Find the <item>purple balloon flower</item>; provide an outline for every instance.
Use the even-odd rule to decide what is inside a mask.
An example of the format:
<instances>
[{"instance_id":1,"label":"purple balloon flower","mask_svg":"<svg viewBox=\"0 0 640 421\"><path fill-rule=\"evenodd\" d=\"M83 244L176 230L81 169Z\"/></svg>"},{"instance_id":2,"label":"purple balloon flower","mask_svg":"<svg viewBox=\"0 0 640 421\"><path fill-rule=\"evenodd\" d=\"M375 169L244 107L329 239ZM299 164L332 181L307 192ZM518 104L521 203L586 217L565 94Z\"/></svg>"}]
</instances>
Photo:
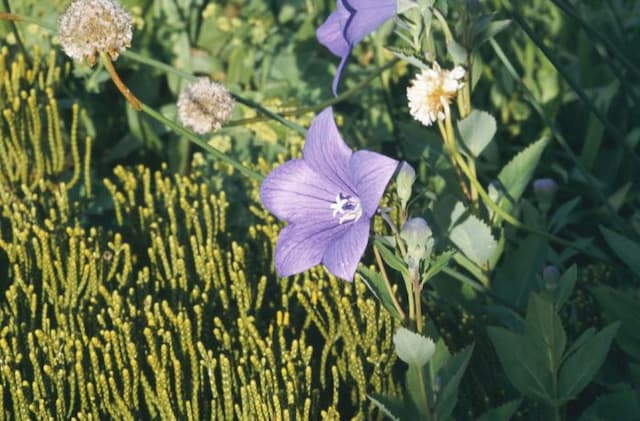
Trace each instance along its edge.
<instances>
[{"instance_id":1,"label":"purple balloon flower","mask_svg":"<svg viewBox=\"0 0 640 421\"><path fill-rule=\"evenodd\" d=\"M337 93L337 88L348 57L353 47L365 37L376 29L389 19L396 15L397 11L398 0L337 0L336 9L317 30L316 34L319 42L326 47L335 55L342 57L331 87L335 96Z\"/></svg>"},{"instance_id":2,"label":"purple balloon flower","mask_svg":"<svg viewBox=\"0 0 640 421\"><path fill-rule=\"evenodd\" d=\"M271 172L261 185L260 196L263 205L278 218L289 223L281 232L276 245L275 256L276 270L281 277L299 273L321 263L335 276L351 281L368 242L371 219L374 215L385 189L397 166L397 161L377 153L365 150L352 152L342 139L334 121L332 109L328 107L314 119L308 132L301 159L294 159L283 164Z\"/></svg>"}]
</instances>

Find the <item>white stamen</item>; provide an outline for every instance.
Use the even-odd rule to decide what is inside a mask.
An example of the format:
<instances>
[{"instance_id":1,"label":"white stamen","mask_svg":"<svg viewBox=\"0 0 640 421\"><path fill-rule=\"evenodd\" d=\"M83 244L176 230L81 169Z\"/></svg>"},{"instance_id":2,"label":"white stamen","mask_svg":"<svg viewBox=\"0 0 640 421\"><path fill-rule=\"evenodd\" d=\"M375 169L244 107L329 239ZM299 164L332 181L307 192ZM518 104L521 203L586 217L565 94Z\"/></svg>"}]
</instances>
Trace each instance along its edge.
<instances>
[{"instance_id":1,"label":"white stamen","mask_svg":"<svg viewBox=\"0 0 640 421\"><path fill-rule=\"evenodd\" d=\"M336 197L335 202L330 205L330 209L333 211L332 216L334 217L339 217L339 224L341 225L346 222L355 222L359 220L362 215L362 210L360 202L358 198L340 193Z\"/></svg>"}]
</instances>

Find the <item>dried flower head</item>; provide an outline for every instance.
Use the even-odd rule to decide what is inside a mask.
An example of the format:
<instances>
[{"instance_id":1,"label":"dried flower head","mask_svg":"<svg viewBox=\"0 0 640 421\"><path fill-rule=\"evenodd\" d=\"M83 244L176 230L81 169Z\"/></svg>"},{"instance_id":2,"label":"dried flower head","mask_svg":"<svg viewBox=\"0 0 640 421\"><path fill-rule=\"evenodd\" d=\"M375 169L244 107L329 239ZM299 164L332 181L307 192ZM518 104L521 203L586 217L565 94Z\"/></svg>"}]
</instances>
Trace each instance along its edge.
<instances>
[{"instance_id":1,"label":"dried flower head","mask_svg":"<svg viewBox=\"0 0 640 421\"><path fill-rule=\"evenodd\" d=\"M434 61L431 69L423 70L412 82L407 90L410 112L413 117L424 125L429 126L437 120L444 120L449 108L449 104L463 86L462 80L465 74L464 68L458 66L451 70L442 70L436 61Z\"/></svg>"},{"instance_id":2,"label":"dried flower head","mask_svg":"<svg viewBox=\"0 0 640 421\"><path fill-rule=\"evenodd\" d=\"M218 130L230 118L234 103L233 99L225 87L222 85L211 81L207 78L199 78L198 80L188 85L181 93L177 101L178 115L182 124L192 129L197 133L202 134L209 132Z\"/></svg>"},{"instance_id":3,"label":"dried flower head","mask_svg":"<svg viewBox=\"0 0 640 421\"><path fill-rule=\"evenodd\" d=\"M74 0L61 17L59 21L58 36L65 53L74 59L85 61L91 65L95 64L96 56L102 52L106 52L114 61L118 57L119 53L130 46L132 38L132 19L128 12L115 0Z\"/></svg>"}]
</instances>

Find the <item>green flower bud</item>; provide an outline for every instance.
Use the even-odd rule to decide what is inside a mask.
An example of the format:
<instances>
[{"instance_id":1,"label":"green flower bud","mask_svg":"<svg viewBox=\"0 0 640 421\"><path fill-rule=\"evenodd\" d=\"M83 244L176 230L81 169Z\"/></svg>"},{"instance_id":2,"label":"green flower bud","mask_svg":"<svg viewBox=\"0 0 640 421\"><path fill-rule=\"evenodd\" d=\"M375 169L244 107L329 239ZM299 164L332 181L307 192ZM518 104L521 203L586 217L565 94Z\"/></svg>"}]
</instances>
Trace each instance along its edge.
<instances>
[{"instance_id":1,"label":"green flower bud","mask_svg":"<svg viewBox=\"0 0 640 421\"><path fill-rule=\"evenodd\" d=\"M400 235L407 247L407 251L406 262L410 268L415 268L419 266L420 262L430 255L433 248L434 243L431 230L424 219L420 218L412 218L407 221L402 228Z\"/></svg>"},{"instance_id":2,"label":"green flower bud","mask_svg":"<svg viewBox=\"0 0 640 421\"><path fill-rule=\"evenodd\" d=\"M398 197L400 198L401 204L402 209L406 209L406 206L411 196L412 186L415 180L415 170L406 162L402 162L399 167L399 168L396 180L397 190Z\"/></svg>"}]
</instances>

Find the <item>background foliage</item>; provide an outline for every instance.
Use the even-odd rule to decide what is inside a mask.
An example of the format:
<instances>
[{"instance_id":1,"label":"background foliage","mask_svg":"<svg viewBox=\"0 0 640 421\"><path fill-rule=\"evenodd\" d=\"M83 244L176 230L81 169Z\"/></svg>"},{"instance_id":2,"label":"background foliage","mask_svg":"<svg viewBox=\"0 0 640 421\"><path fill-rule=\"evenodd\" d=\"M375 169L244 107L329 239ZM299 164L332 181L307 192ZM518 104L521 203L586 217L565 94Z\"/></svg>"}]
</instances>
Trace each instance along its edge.
<instances>
[{"instance_id":1,"label":"background foliage","mask_svg":"<svg viewBox=\"0 0 640 421\"><path fill-rule=\"evenodd\" d=\"M366 399L367 394L400 395L403 386L391 339L396 325L361 282L347 285L330 277L320 268L290 279L276 279L270 258L278 226L257 201L257 186L194 151L190 143L127 107L101 67L90 68L67 61L49 32L32 24L19 25L19 38L4 22L0 63L0 128L0 340L1 414L18 419L63 417L178 418L326 417L335 419L382 416ZM464 262L434 278L424 293L431 333L453 354L475 343L453 417L538 419L548 415L546 404L562 402L567 418L616 419L637 417L640 365L638 300L640 219L638 186L639 84L640 1L459 1L437 2L449 15L460 40L476 5L512 21L507 28L477 49L473 105L497 117L497 133L479 159L480 180L487 186L519 151L543 137L551 139L538 151L531 177L553 177L561 187L549 209L543 208L528 185L521 185L517 210L527 225L543 228L590 248L595 258L535 236L510 230L486 292L473 290L464 281ZM204 74L305 126L330 95L329 88L336 60L315 41L315 29L335 7L334 1L194 0L131 0L122 2L131 11L136 26L132 50L195 74ZM434 132L409 120L404 89L415 70L400 62L336 105L343 136L352 147L379 150L412 163L418 172L419 198L411 211L426 217L442 240L459 195L454 173ZM215 146L266 173L274 164L299 154L302 136L239 105L233 123L208 139ZM115 64L135 94L170 118L175 118L175 97L185 82L122 56ZM355 49L344 83L346 92L394 56L384 45L400 43L389 22ZM10 1L14 11L54 23L67 2ZM544 281L542 269L552 263L563 273L555 285ZM571 381L584 372L590 375L582 382ZM553 358L541 361L546 350Z\"/></svg>"}]
</instances>

